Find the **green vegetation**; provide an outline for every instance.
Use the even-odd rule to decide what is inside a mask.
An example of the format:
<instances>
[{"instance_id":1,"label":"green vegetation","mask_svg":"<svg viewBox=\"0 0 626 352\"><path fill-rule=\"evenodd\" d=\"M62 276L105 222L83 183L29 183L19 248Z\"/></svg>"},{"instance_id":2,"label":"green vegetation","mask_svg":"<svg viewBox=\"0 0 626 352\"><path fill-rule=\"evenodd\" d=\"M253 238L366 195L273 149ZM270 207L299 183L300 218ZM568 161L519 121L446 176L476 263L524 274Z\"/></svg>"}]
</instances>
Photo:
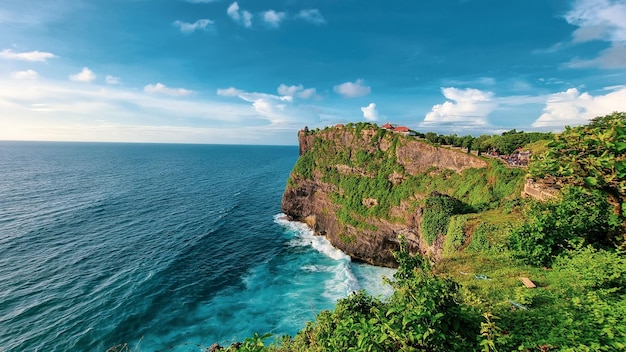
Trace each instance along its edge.
<instances>
[{"instance_id":1,"label":"green vegetation","mask_svg":"<svg viewBox=\"0 0 626 352\"><path fill-rule=\"evenodd\" d=\"M554 138L553 133L526 132L514 130L504 132L500 135L481 135L480 137L464 136L458 136L455 134L445 135L437 134L433 132L429 132L425 134L419 133L417 135L434 144L445 145L483 152L493 152L506 155L513 153L517 149L523 146L540 141L548 141Z\"/></svg>"},{"instance_id":2,"label":"green vegetation","mask_svg":"<svg viewBox=\"0 0 626 352\"><path fill-rule=\"evenodd\" d=\"M445 235L447 232L451 216L460 212L462 208L461 202L456 199L449 196L437 193L434 193L425 199L424 210L421 225L422 234L424 238L429 245L433 244L437 237Z\"/></svg>"},{"instance_id":3,"label":"green vegetation","mask_svg":"<svg viewBox=\"0 0 626 352\"><path fill-rule=\"evenodd\" d=\"M315 160L313 155L307 152L306 154L298 158L293 170L293 173L301 176L306 179L313 179L313 172L315 165Z\"/></svg>"},{"instance_id":4,"label":"green vegetation","mask_svg":"<svg viewBox=\"0 0 626 352\"><path fill-rule=\"evenodd\" d=\"M533 177L542 178L546 176L558 177L563 183L579 185L594 189L599 189L609 194L626 215L626 112L616 112L610 115L594 118L589 125L574 127L566 127L564 132L548 145L548 152L538 157L529 167L529 172Z\"/></svg>"},{"instance_id":5,"label":"green vegetation","mask_svg":"<svg viewBox=\"0 0 626 352\"><path fill-rule=\"evenodd\" d=\"M429 258L410 255L403 246L395 255L400 267L392 279L385 281L396 290L392 296L384 300L359 292L339 301L334 311L323 311L296 336L285 336L266 347L264 337L258 335L229 350L248 351L607 351L626 350L626 255L623 250L625 214L625 113L616 113L595 119L585 126L569 128L549 142L541 141L546 135L527 134L511 131L488 143L489 138L465 141L497 145L501 152L511 147L506 143L530 143L534 151L544 153L532 159L528 172L535 179L550 175L562 188L558 196L546 202L518 198L524 171L508 168L493 160L487 168L466 170L459 174L454 171L431 169L417 175L408 175L396 161L395 149L405 141L396 135L376 132L368 148L352 149L333 144L331 140L314 140L313 161L307 160L293 170L295 174L310 178L318 170L324 181L337 188L331 199L343 209L337 214L341 221L357 228L367 228L367 219L373 216L389 218L391 208L402 203L423 209L421 230L428 244L443 240L440 260L431 267ZM355 132L355 141L370 125L348 125L343 128ZM538 287L525 288L520 277L530 278ZM390 146L384 152L374 146L382 142ZM344 235L343 241L355 240Z\"/></svg>"},{"instance_id":6,"label":"green vegetation","mask_svg":"<svg viewBox=\"0 0 626 352\"><path fill-rule=\"evenodd\" d=\"M496 160L486 160L488 167L477 169L467 169L460 173L449 170L430 169L416 175L408 174L397 160L396 151L399 146L407 142L408 138L385 130L369 123L346 124L341 130L327 129L320 132L310 133L315 136L310 150L299 158L292 172L293 177L312 179L315 172L319 173L322 181L336 187L336 192L330 195L331 200L340 207L336 216L342 224L361 229L372 229L365 219L372 218L391 219L390 210L405 202L411 207L415 208L422 205L421 195L427 195L433 192L443 192L463 203L466 211L497 208L507 198L518 195L522 189L525 170L510 168ZM347 134L352 135L351 146L345 146L341 139ZM362 137L364 131L370 131L371 140L367 140ZM389 147L383 150L377 146L383 142Z\"/></svg>"},{"instance_id":7,"label":"green vegetation","mask_svg":"<svg viewBox=\"0 0 626 352\"><path fill-rule=\"evenodd\" d=\"M459 250L461 250L465 243L466 237L464 230L467 223L468 215L456 215L449 218L449 222L443 246L443 254L451 254Z\"/></svg>"},{"instance_id":8,"label":"green vegetation","mask_svg":"<svg viewBox=\"0 0 626 352\"><path fill-rule=\"evenodd\" d=\"M512 231L510 238L510 247L514 252L514 256L530 264L549 266L553 258L565 249L570 248L578 243L591 243L598 246L605 246L610 245L615 233L621 229L621 222L618 215L613 213L613 208L609 203L605 194L596 190L586 190L580 187L570 186L563 191L560 198L546 203L532 202L526 209L526 223Z\"/></svg>"}]
</instances>

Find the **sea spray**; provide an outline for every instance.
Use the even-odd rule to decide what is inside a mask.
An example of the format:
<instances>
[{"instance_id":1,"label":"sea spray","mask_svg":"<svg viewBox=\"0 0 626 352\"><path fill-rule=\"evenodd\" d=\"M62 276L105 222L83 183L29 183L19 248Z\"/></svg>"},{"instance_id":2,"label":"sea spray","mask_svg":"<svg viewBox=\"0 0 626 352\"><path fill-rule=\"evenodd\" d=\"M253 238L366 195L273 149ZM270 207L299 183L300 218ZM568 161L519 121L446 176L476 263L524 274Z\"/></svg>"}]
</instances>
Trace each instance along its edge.
<instances>
[{"instance_id":1,"label":"sea spray","mask_svg":"<svg viewBox=\"0 0 626 352\"><path fill-rule=\"evenodd\" d=\"M334 265L324 268L324 271L329 271L333 273L332 277L325 281L324 285L325 289L324 296L331 300L335 301L361 289L358 281L351 269L351 260L349 256L333 246L325 237L315 235L313 230L304 223L289 221L285 214L280 214L275 216L275 221L294 233L294 239L290 241L290 245L295 246L310 246L319 252L337 262Z\"/></svg>"},{"instance_id":2,"label":"sea spray","mask_svg":"<svg viewBox=\"0 0 626 352\"><path fill-rule=\"evenodd\" d=\"M274 217L275 222L287 229L287 233L293 234L293 239L288 243L292 246L310 246L326 256L336 261L334 265L330 267L306 266L301 269L307 271L329 271L335 274L333 279L325 282L326 291L324 292L324 296L334 301L347 296L359 290L364 289L370 294L376 297L385 298L390 296L393 292L392 287L383 283L383 277L391 278L397 269L377 267L360 263L352 263L349 256L333 246L325 237L321 236L315 235L313 230L305 223L294 221L290 221L285 214L279 214Z\"/></svg>"}]
</instances>

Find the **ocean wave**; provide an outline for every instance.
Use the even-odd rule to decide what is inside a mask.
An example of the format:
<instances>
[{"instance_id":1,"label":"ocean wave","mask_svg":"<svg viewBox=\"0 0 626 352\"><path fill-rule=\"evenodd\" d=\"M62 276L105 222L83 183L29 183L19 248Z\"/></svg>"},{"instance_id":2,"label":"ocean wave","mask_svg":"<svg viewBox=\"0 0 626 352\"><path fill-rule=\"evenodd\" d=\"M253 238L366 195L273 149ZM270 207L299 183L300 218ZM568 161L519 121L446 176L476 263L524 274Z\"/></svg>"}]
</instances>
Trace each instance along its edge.
<instances>
[{"instance_id":1,"label":"ocean wave","mask_svg":"<svg viewBox=\"0 0 626 352\"><path fill-rule=\"evenodd\" d=\"M301 266L302 271L315 272L330 272L334 274L332 278L325 281L325 288L324 297L335 301L345 297L361 289L359 282L352 270L351 265L351 257L333 246L325 237L315 235L313 230L304 223L289 220L285 214L279 214L274 216L275 222L284 227L293 237L289 242L290 246L300 247L305 246L309 246L331 259L335 261L335 265L330 266L310 265Z\"/></svg>"},{"instance_id":2,"label":"ocean wave","mask_svg":"<svg viewBox=\"0 0 626 352\"><path fill-rule=\"evenodd\" d=\"M292 246L310 246L330 258L339 261L351 261L351 258L347 254L336 248L324 237L315 235L313 230L304 223L289 220L286 214L278 214L274 216L275 222L286 228L294 234L294 238L288 243Z\"/></svg>"}]
</instances>

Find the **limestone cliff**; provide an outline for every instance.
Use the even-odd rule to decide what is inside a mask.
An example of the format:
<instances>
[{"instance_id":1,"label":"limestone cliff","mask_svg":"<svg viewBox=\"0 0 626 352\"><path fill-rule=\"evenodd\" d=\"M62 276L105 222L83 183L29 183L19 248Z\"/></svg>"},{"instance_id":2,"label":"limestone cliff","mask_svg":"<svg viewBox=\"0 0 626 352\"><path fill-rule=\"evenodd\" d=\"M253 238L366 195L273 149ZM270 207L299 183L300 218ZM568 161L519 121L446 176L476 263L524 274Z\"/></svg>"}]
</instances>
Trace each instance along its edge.
<instances>
[{"instance_id":1,"label":"limestone cliff","mask_svg":"<svg viewBox=\"0 0 626 352\"><path fill-rule=\"evenodd\" d=\"M327 237L332 244L357 260L376 265L394 267L396 263L390 250L399 249L398 235L405 236L410 252L427 254L435 258L440 254L442 237L429 244L423 238L420 228L424 198L433 192L438 192L452 195L473 206L479 202L488 203L503 197L497 193L490 171L490 163L464 151L431 145L415 137L398 134L367 124L359 123L325 129L321 131L299 131L300 157L291 174L282 201L282 211L294 220L306 222L319 234ZM462 197L476 193L481 195L468 200Z\"/></svg>"}]
</instances>

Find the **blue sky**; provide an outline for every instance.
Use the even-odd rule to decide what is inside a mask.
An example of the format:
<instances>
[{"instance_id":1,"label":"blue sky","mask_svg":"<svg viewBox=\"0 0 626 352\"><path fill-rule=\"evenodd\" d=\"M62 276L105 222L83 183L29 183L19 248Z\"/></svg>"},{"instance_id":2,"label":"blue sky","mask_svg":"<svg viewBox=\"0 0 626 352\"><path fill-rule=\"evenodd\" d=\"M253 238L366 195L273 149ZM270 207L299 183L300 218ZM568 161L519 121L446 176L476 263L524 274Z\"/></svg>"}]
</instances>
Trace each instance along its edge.
<instances>
[{"instance_id":1,"label":"blue sky","mask_svg":"<svg viewBox=\"0 0 626 352\"><path fill-rule=\"evenodd\" d=\"M3 0L0 4L0 140L41 140L264 144L297 144L296 130L350 122L398 123L423 132L467 134L499 133L514 128L527 131L560 131L564 125L584 124L588 119L615 111L626 111L626 0L538 0L516 1L488 0L393 1L363 0L232 0Z\"/></svg>"}]
</instances>

